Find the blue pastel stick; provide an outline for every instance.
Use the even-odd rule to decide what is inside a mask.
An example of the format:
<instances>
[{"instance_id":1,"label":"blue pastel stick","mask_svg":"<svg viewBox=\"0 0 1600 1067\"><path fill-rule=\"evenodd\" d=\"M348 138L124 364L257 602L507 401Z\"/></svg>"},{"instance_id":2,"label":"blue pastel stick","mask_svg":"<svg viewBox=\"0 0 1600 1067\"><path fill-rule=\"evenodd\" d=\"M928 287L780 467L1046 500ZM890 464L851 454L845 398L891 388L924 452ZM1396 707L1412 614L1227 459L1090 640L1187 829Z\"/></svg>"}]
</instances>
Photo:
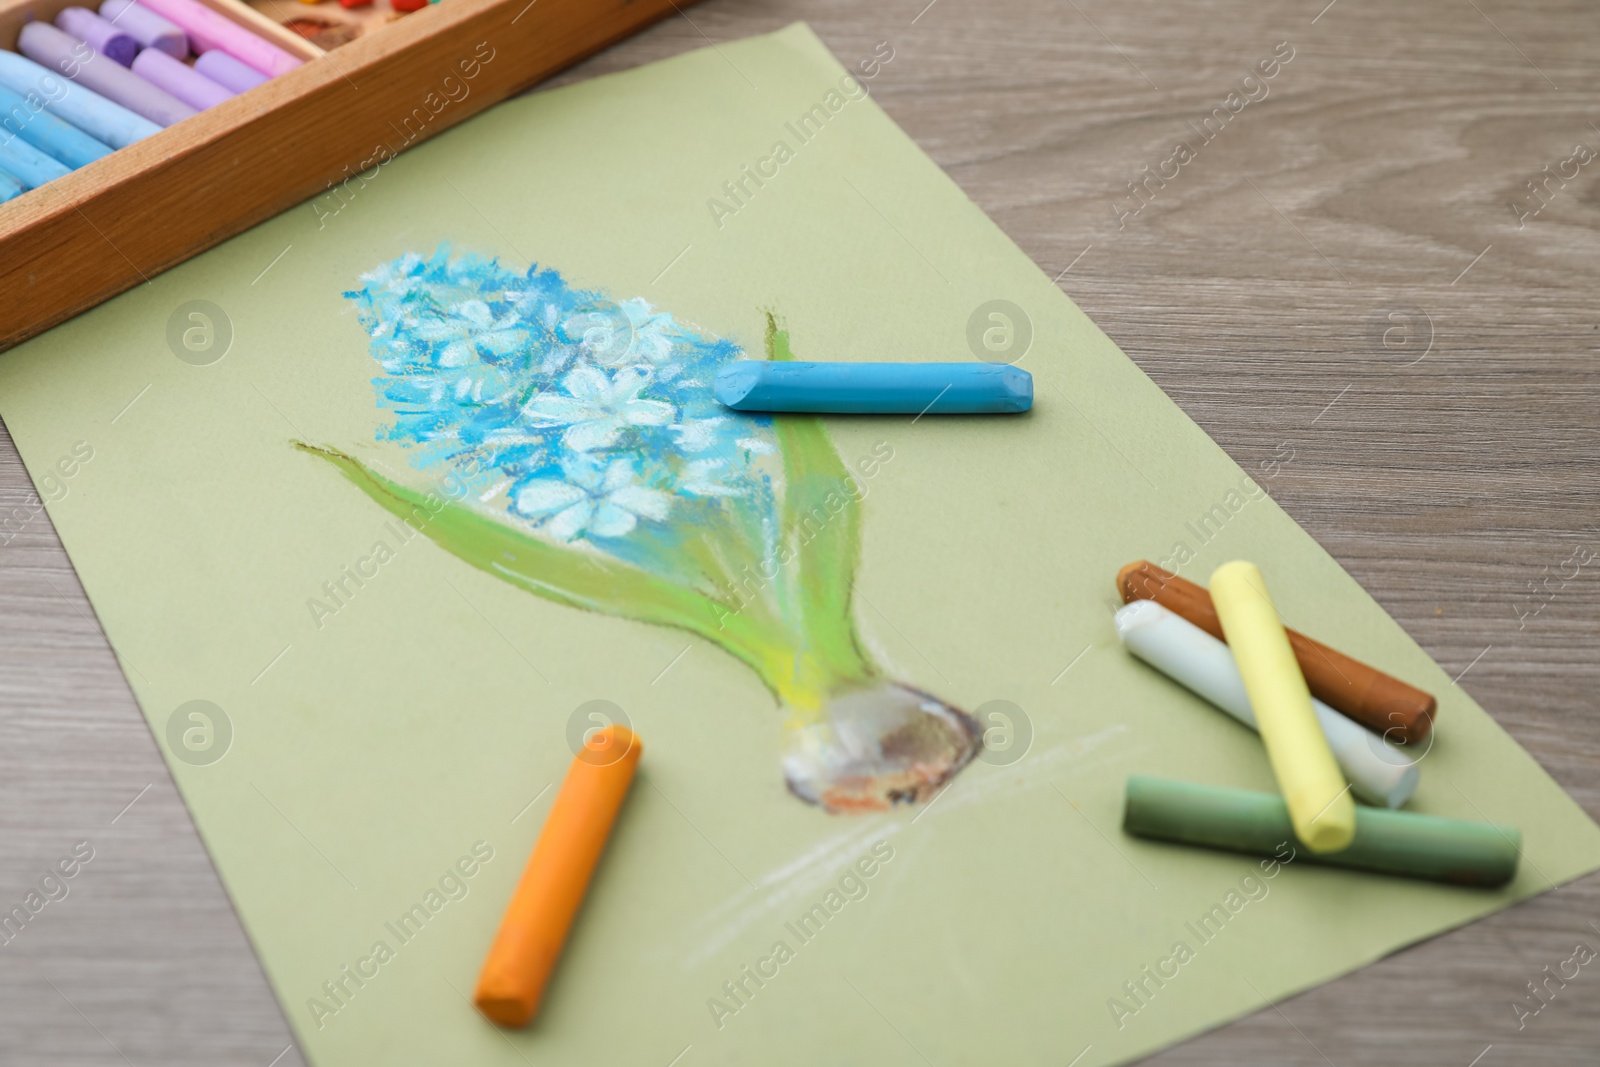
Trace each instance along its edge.
<instances>
[{"instance_id":1,"label":"blue pastel stick","mask_svg":"<svg viewBox=\"0 0 1600 1067\"><path fill-rule=\"evenodd\" d=\"M161 131L161 127L63 76L51 71L16 53L0 50L0 85L24 96L33 95L54 115L92 137L113 148L122 148Z\"/></svg>"},{"instance_id":2,"label":"blue pastel stick","mask_svg":"<svg viewBox=\"0 0 1600 1067\"><path fill-rule=\"evenodd\" d=\"M21 183L8 174L0 170L0 204L21 195L25 191Z\"/></svg>"},{"instance_id":3,"label":"blue pastel stick","mask_svg":"<svg viewBox=\"0 0 1600 1067\"><path fill-rule=\"evenodd\" d=\"M715 395L722 404L739 411L874 414L958 414L1023 412L1032 408L1033 382L1030 373L1012 366L982 362L870 363L774 361L739 361L723 366L716 376Z\"/></svg>"},{"instance_id":4,"label":"blue pastel stick","mask_svg":"<svg viewBox=\"0 0 1600 1067\"><path fill-rule=\"evenodd\" d=\"M0 87L0 141L17 137L74 170L108 154L112 149L44 110L43 99L36 97L34 104L7 88Z\"/></svg>"},{"instance_id":5,"label":"blue pastel stick","mask_svg":"<svg viewBox=\"0 0 1600 1067\"><path fill-rule=\"evenodd\" d=\"M18 180L27 188L35 188L70 172L69 168L20 139L14 137L0 142L0 168Z\"/></svg>"}]
</instances>

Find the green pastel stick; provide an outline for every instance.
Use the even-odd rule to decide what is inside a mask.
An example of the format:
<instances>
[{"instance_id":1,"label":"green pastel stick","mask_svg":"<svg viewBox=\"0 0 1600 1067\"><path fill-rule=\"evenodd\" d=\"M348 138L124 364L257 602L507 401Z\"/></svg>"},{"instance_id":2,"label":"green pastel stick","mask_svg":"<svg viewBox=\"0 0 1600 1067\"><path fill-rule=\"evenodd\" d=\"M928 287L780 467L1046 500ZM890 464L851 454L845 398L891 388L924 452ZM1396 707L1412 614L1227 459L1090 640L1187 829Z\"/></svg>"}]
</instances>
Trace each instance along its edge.
<instances>
[{"instance_id":1,"label":"green pastel stick","mask_svg":"<svg viewBox=\"0 0 1600 1067\"><path fill-rule=\"evenodd\" d=\"M1511 827L1358 806L1353 843L1339 852L1318 854L1306 849L1297 857L1301 861L1470 886L1495 888L1510 882L1516 874L1521 844L1521 832ZM1284 799L1278 795L1137 776L1127 779L1124 830L1131 835L1272 857L1284 842L1297 841Z\"/></svg>"}]
</instances>

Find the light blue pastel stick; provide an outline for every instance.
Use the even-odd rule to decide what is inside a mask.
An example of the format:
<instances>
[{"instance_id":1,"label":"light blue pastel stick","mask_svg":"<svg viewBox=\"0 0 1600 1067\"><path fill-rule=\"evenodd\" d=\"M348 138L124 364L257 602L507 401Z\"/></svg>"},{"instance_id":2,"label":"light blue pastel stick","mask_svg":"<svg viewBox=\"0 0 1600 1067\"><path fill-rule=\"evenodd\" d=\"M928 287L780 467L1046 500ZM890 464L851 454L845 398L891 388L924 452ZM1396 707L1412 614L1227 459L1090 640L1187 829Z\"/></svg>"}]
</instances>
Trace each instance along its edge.
<instances>
[{"instance_id":1,"label":"light blue pastel stick","mask_svg":"<svg viewBox=\"0 0 1600 1067\"><path fill-rule=\"evenodd\" d=\"M47 109L59 118L112 148L122 148L159 132L161 127L61 75L51 71L18 54L0 50L0 85L24 96L32 94L42 101Z\"/></svg>"},{"instance_id":2,"label":"light blue pastel stick","mask_svg":"<svg viewBox=\"0 0 1600 1067\"><path fill-rule=\"evenodd\" d=\"M19 138L11 138L0 143L0 168L17 179L27 188L35 188L71 172L69 168Z\"/></svg>"},{"instance_id":3,"label":"light blue pastel stick","mask_svg":"<svg viewBox=\"0 0 1600 1067\"><path fill-rule=\"evenodd\" d=\"M8 88L0 87L0 142L17 137L72 169L83 166L110 153L112 149L44 110L42 97L34 97L34 104Z\"/></svg>"},{"instance_id":4,"label":"light blue pastel stick","mask_svg":"<svg viewBox=\"0 0 1600 1067\"><path fill-rule=\"evenodd\" d=\"M21 195L25 190L21 183L10 175L0 171L0 204Z\"/></svg>"},{"instance_id":5,"label":"light blue pastel stick","mask_svg":"<svg viewBox=\"0 0 1600 1067\"><path fill-rule=\"evenodd\" d=\"M1032 408L1033 382L1029 372L1011 366L981 362L881 363L738 361L720 368L715 383L715 397L725 406L742 411L872 414L958 414L1023 412Z\"/></svg>"}]
</instances>

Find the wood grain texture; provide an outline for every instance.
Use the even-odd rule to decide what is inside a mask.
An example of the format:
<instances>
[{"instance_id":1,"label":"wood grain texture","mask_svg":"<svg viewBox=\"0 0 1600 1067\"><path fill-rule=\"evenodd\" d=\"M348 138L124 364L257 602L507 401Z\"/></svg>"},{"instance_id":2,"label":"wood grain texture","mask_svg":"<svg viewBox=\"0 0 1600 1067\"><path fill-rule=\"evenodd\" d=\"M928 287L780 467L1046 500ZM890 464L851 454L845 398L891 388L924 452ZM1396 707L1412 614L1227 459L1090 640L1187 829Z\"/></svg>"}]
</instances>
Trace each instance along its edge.
<instances>
[{"instance_id":1,"label":"wood grain texture","mask_svg":"<svg viewBox=\"0 0 1600 1067\"><path fill-rule=\"evenodd\" d=\"M1504 0L1245 2L946 0L884 3L710 0L562 76L581 79L806 19L847 64L888 39L897 53L872 86L878 101L1093 319L1240 462L1251 468L1286 443L1294 455L1265 486L1592 815L1600 815L1600 661L1600 565L1562 583L1558 573L1577 545L1600 552L1600 411L1594 367L1600 339L1600 162L1585 167L1520 226L1511 201L1531 202L1525 183L1569 157L1578 141L1600 149L1600 22L1577 0L1514 6ZM46 518L38 515L0 549L0 902L14 898L78 838L98 849L69 896L0 954L0 1063L85 1065L145 1064L266 1066L290 1044L288 1032ZM1600 976L1587 969L1519 1032L1509 1003L1580 940L1600 947L1600 878L1590 877L1281 1003L1153 1058L1161 1065L1593 1064L1600 1049ZM1248 105L1120 230L1113 204L1282 40L1296 49L1262 101ZM33 495L9 443L0 454L0 519ZM152 788L113 824L109 821L148 783Z\"/></svg>"},{"instance_id":2,"label":"wood grain texture","mask_svg":"<svg viewBox=\"0 0 1600 1067\"><path fill-rule=\"evenodd\" d=\"M429 8L260 85L0 206L0 349L17 343L303 201L375 169L402 149L428 138L675 10L673 0L545 0L534 12L525 0L457 0ZM237 19L265 21L255 10L238 3L230 14ZM12 14L29 8L32 0L0 0Z\"/></svg>"},{"instance_id":3,"label":"wood grain texture","mask_svg":"<svg viewBox=\"0 0 1600 1067\"><path fill-rule=\"evenodd\" d=\"M240 0L199 0L207 7L248 28L302 59L315 58L323 54L322 50L279 23L271 20ZM98 3L76 0L0 0L0 47L17 52L17 41L21 28L31 21L53 21L60 12L69 7L86 7L93 11L98 8Z\"/></svg>"}]
</instances>

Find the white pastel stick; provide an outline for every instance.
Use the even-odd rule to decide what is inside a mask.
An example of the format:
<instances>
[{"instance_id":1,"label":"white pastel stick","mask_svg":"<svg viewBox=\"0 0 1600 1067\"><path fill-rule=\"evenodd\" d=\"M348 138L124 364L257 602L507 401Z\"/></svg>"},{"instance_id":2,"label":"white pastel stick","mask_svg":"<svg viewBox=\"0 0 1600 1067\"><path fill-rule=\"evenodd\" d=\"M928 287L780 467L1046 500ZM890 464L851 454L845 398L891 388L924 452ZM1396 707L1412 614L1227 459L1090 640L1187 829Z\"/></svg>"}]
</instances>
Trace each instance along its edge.
<instances>
[{"instance_id":1,"label":"white pastel stick","mask_svg":"<svg viewBox=\"0 0 1600 1067\"><path fill-rule=\"evenodd\" d=\"M1116 611L1115 624L1121 642L1137 657L1254 730L1258 729L1243 682L1228 646L1154 601L1136 600ZM1312 705L1332 752L1356 796L1368 802L1398 809L1414 794L1421 775L1415 763L1401 749L1323 703L1313 699Z\"/></svg>"}]
</instances>

